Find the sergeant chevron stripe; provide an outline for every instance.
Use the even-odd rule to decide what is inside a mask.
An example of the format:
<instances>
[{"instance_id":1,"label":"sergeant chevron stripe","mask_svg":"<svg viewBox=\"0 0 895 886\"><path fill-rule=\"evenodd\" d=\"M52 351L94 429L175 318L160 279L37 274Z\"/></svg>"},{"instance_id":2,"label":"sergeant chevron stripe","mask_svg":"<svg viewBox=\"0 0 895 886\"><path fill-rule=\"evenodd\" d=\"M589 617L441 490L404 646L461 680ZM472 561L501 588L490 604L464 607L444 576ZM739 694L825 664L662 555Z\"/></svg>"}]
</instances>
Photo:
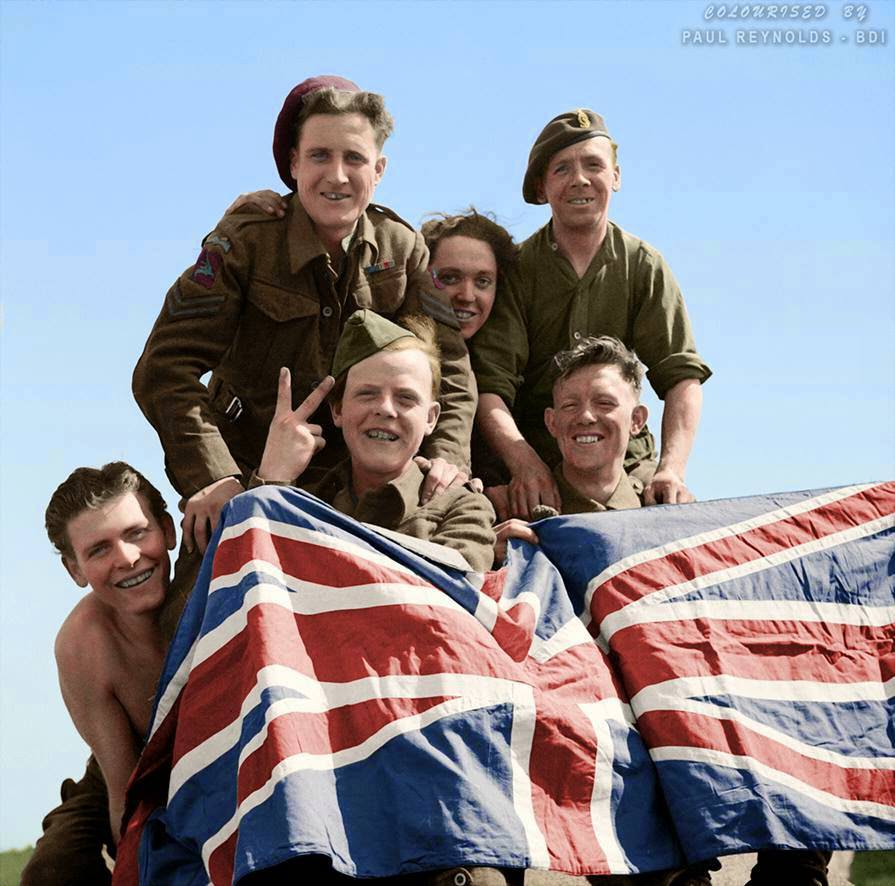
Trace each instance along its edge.
<instances>
[{"instance_id":1,"label":"sergeant chevron stripe","mask_svg":"<svg viewBox=\"0 0 895 886\"><path fill-rule=\"evenodd\" d=\"M222 305L226 299L226 295L191 296L186 298L181 291L178 281L169 292L166 302L169 316L180 318L199 316L210 316L218 313Z\"/></svg>"}]
</instances>

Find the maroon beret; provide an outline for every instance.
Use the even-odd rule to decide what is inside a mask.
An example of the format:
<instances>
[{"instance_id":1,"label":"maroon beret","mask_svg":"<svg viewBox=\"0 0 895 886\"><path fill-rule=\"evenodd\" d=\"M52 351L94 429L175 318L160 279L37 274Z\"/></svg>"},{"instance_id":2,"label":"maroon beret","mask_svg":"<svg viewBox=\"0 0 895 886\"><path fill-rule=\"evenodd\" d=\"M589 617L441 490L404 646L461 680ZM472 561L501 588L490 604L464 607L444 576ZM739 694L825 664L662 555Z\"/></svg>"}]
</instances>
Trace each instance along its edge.
<instances>
[{"instance_id":1,"label":"maroon beret","mask_svg":"<svg viewBox=\"0 0 895 886\"><path fill-rule=\"evenodd\" d=\"M290 190L295 191L297 186L290 170L290 153L294 145L295 124L305 96L328 87L343 91L354 92L360 91L360 87L352 81L333 75L322 75L306 79L293 88L287 96L276 121L273 142L273 153L278 172L282 180Z\"/></svg>"},{"instance_id":2,"label":"maroon beret","mask_svg":"<svg viewBox=\"0 0 895 886\"><path fill-rule=\"evenodd\" d=\"M602 117L588 108L580 108L554 117L541 132L531 150L523 184L523 199L528 203L537 205L547 201L538 198L538 185L551 157L563 149L583 140L598 137L611 138Z\"/></svg>"}]
</instances>

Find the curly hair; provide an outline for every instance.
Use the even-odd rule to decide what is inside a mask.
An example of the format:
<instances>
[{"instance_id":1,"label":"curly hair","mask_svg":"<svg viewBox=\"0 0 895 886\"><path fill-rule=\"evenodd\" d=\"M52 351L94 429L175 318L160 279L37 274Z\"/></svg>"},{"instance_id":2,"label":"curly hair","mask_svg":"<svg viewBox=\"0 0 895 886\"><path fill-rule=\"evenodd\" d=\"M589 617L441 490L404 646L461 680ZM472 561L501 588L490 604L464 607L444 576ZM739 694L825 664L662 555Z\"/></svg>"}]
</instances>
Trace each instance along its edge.
<instances>
[{"instance_id":1,"label":"curly hair","mask_svg":"<svg viewBox=\"0 0 895 886\"><path fill-rule=\"evenodd\" d=\"M518 247L507 230L497 223L493 215L489 213L481 213L471 206L464 212L457 214L436 213L420 227L431 257L435 254L438 244L445 239L455 236L464 236L481 241L490 246L494 254L500 275L504 274L515 264L518 254Z\"/></svg>"},{"instance_id":2,"label":"curly hair","mask_svg":"<svg viewBox=\"0 0 895 886\"><path fill-rule=\"evenodd\" d=\"M394 123L393 118L386 108L383 97L379 94L368 92L352 92L326 87L306 96L296 120L294 145L298 145L303 124L311 116L320 114L339 115L357 113L367 118L373 129L377 148L381 150L386 140L393 133Z\"/></svg>"},{"instance_id":3,"label":"curly hair","mask_svg":"<svg viewBox=\"0 0 895 886\"><path fill-rule=\"evenodd\" d=\"M636 354L618 339L611 336L590 336L584 338L572 348L558 353L554 357L555 374L554 385L565 380L584 367L594 365L612 365L617 367L624 380L631 384L635 391L639 394L642 386L643 368Z\"/></svg>"}]
</instances>

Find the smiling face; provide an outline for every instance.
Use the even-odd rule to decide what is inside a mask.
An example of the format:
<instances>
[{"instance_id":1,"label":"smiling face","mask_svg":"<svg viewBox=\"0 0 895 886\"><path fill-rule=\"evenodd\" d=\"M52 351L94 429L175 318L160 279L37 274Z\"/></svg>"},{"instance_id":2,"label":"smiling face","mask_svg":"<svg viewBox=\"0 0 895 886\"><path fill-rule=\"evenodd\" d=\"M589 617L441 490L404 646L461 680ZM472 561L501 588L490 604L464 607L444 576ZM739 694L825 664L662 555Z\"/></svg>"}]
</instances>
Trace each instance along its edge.
<instances>
[{"instance_id":1,"label":"smiling face","mask_svg":"<svg viewBox=\"0 0 895 886\"><path fill-rule=\"evenodd\" d=\"M620 170L614 161L612 144L608 138L594 137L574 144L558 152L550 158L538 189L539 198L549 203L555 225L571 229L592 228L605 230L612 193L620 188Z\"/></svg>"},{"instance_id":2,"label":"smiling face","mask_svg":"<svg viewBox=\"0 0 895 886\"><path fill-rule=\"evenodd\" d=\"M341 428L351 459L356 492L360 494L367 489L380 486L401 475L417 452L424 438L433 431L441 409L432 395L433 379L427 356L419 349L383 350L355 364L349 369L341 402L332 404L334 423Z\"/></svg>"},{"instance_id":3,"label":"smiling face","mask_svg":"<svg viewBox=\"0 0 895 886\"><path fill-rule=\"evenodd\" d=\"M67 523L67 533L73 555L64 559L65 566L80 587L90 586L100 601L122 615L135 615L148 613L159 608L166 597L169 584L170 562L168 552L175 546L175 531L170 515L165 514L161 524L154 516L144 497L138 493L127 492L110 500L99 508L83 510Z\"/></svg>"},{"instance_id":4,"label":"smiling face","mask_svg":"<svg viewBox=\"0 0 895 886\"><path fill-rule=\"evenodd\" d=\"M481 240L462 235L447 237L439 241L430 260L430 268L437 285L446 292L459 322L463 339L469 339L484 323L490 314L494 302L498 270L494 252L490 245Z\"/></svg>"},{"instance_id":5,"label":"smiling face","mask_svg":"<svg viewBox=\"0 0 895 886\"><path fill-rule=\"evenodd\" d=\"M617 366L604 364L584 366L555 385L553 393L553 408L545 409L545 424L557 443L565 463L577 471L595 474L621 469L630 435L639 432L646 423L647 408L639 404L633 385L625 380Z\"/></svg>"},{"instance_id":6,"label":"smiling face","mask_svg":"<svg viewBox=\"0 0 895 886\"><path fill-rule=\"evenodd\" d=\"M298 146L292 152L290 170L297 183L297 193L324 245L330 248L351 233L357 220L371 202L375 189L385 170L386 158L380 155L373 128L367 118L357 113L341 114L314 114L302 124Z\"/></svg>"}]
</instances>

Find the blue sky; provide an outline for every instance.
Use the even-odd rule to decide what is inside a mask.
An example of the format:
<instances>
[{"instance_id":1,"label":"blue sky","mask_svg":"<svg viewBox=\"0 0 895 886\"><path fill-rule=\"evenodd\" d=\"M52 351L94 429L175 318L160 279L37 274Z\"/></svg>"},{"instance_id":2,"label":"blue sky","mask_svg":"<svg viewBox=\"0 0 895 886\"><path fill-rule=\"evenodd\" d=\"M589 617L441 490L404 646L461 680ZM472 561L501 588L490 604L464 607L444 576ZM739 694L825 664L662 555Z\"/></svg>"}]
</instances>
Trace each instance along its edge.
<instances>
[{"instance_id":1,"label":"blue sky","mask_svg":"<svg viewBox=\"0 0 895 886\"><path fill-rule=\"evenodd\" d=\"M312 73L339 73L385 96L397 123L377 198L417 225L427 212L475 206L492 211L521 240L547 220L547 210L522 203L521 182L531 142L549 118L569 108L588 105L603 114L620 148L622 188L613 205L613 219L663 251L685 294L701 352L716 374L706 385L703 421L688 471L688 484L701 499L837 485L895 476L895 54L895 3L872 1L860 30L885 30L886 45L856 45L858 26L833 2L821 21L705 21L704 2L443 2L379 3L23 2L0 0L0 256L3 315L0 367L2 490L0 571L0 849L34 842L63 777L81 773L86 754L59 697L52 652L54 634L80 594L53 556L43 531L43 510L55 486L75 467L124 457L156 481L174 508L177 498L165 481L160 446L130 396L130 374L170 282L195 259L202 239L238 192L279 185L270 151L274 119L289 88ZM737 46L738 31L792 30L796 41L829 31L829 45ZM720 29L727 45L683 45L683 30Z\"/></svg>"}]
</instances>

